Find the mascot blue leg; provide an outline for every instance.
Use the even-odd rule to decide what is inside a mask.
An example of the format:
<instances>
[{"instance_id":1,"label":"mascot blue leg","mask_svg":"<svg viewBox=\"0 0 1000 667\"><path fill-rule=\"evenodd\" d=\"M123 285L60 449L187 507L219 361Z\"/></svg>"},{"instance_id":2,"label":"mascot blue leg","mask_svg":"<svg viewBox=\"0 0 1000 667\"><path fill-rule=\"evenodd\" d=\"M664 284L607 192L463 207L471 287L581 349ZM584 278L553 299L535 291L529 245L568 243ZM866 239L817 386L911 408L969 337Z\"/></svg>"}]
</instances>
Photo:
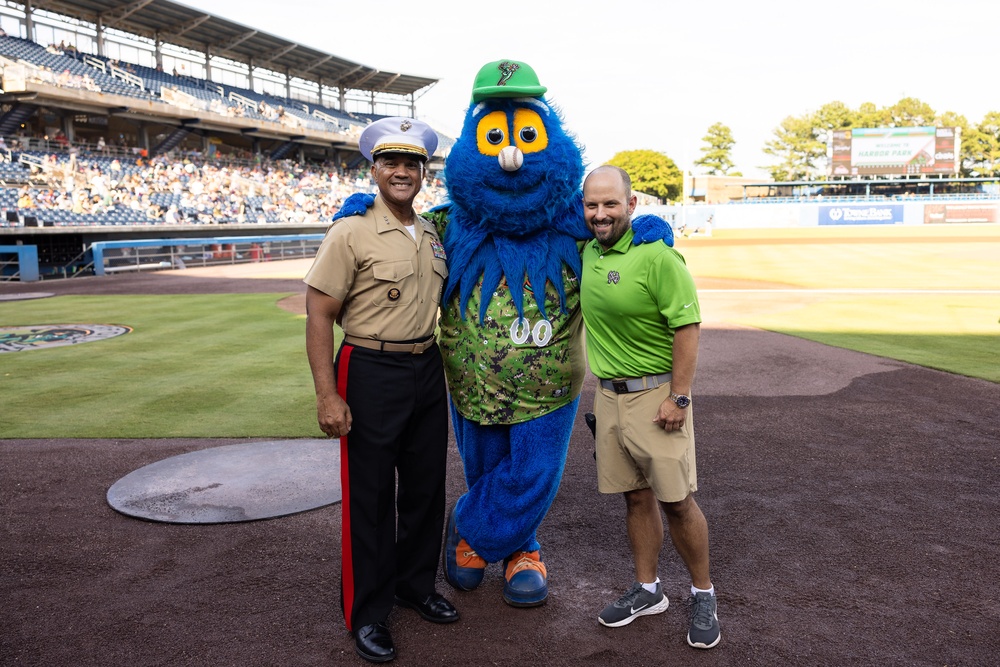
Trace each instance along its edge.
<instances>
[{"instance_id":1,"label":"mascot blue leg","mask_svg":"<svg viewBox=\"0 0 1000 667\"><path fill-rule=\"evenodd\" d=\"M538 559L539 545L536 532L556 495L562 476L570 437L579 401L579 396L574 401L542 417L514 425L479 425L460 416L452 405L452 413L458 446L463 462L468 490L458 501L449 521L448 542L457 544L462 537L486 563L505 559L506 570L517 570L507 577L505 600L516 606L534 606L543 602L547 594L544 566ZM446 570L453 570L452 545L446 545ZM453 574L460 580L462 572L445 572L450 582ZM538 566L520 561L525 558L534 558Z\"/></svg>"}]
</instances>

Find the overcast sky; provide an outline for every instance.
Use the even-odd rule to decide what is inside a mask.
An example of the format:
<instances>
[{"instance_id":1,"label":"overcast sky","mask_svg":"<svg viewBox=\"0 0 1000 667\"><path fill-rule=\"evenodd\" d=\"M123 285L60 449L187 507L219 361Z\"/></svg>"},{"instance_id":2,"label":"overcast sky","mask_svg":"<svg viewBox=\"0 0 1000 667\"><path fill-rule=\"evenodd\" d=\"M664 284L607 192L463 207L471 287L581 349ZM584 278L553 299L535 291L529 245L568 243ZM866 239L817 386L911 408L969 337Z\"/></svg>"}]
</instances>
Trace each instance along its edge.
<instances>
[{"instance_id":1,"label":"overcast sky","mask_svg":"<svg viewBox=\"0 0 1000 667\"><path fill-rule=\"evenodd\" d=\"M638 0L501 2L494 0L367 0L317 2L313 0L179 0L186 4L376 69L440 79L417 103L417 115L447 135L459 134L476 72L483 64L505 58L524 61L535 69L550 101L562 108L567 128L581 140L590 166L598 166L621 150L650 149L665 153L688 170L701 153L707 128L717 121L729 126L736 141L732 156L746 176L766 176L759 168L772 162L761 150L785 116L800 116L838 99L853 109L865 101L886 107L905 97L917 97L939 112L953 110L977 124L988 111L1000 111L997 72L1000 1L848 0L826 4L799 0L715 1Z\"/></svg>"}]
</instances>

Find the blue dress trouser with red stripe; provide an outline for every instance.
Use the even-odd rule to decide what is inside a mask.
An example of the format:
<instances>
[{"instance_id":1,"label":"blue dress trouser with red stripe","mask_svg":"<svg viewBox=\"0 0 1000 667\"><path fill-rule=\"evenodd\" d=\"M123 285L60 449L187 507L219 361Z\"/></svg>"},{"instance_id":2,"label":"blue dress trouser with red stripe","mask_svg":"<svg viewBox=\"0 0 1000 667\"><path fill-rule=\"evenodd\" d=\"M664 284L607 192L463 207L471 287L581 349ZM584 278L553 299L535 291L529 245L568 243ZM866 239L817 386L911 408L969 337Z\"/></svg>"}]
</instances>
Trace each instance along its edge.
<instances>
[{"instance_id":1,"label":"blue dress trouser with red stripe","mask_svg":"<svg viewBox=\"0 0 1000 667\"><path fill-rule=\"evenodd\" d=\"M436 345L420 354L375 351L344 344L338 353L336 363L338 392L346 400L353 418L350 435L341 438L342 526L342 606L348 630L385 620L393 607L395 592L412 597L434 593L443 530L448 428L447 394L440 351Z\"/></svg>"}]
</instances>

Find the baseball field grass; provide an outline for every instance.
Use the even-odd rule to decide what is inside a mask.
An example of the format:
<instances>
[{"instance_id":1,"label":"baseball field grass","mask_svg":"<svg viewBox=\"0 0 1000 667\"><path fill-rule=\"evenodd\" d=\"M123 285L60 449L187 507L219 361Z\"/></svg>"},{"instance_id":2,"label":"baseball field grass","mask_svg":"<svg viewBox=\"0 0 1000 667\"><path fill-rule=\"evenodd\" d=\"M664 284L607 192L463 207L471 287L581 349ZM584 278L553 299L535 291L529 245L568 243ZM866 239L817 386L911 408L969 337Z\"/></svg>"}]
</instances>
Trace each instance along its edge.
<instances>
[{"instance_id":1,"label":"baseball field grass","mask_svg":"<svg viewBox=\"0 0 1000 667\"><path fill-rule=\"evenodd\" d=\"M0 360L0 391L3 395L0 438L134 438L171 437L316 436L312 382L304 350L305 317L277 308L277 294L235 294L229 295L109 296L66 296L2 304L2 324L89 323L120 324L132 327L132 333L98 342L4 354Z\"/></svg>"},{"instance_id":2,"label":"baseball field grass","mask_svg":"<svg viewBox=\"0 0 1000 667\"><path fill-rule=\"evenodd\" d=\"M1000 226L994 225L782 230L718 231L710 238L681 239L677 243L699 283L704 322L737 324L785 333L828 344L1000 383Z\"/></svg>"},{"instance_id":3,"label":"baseball field grass","mask_svg":"<svg viewBox=\"0 0 1000 667\"><path fill-rule=\"evenodd\" d=\"M285 294L138 296L68 296L0 303L0 325L67 323L121 324L134 329L127 335L87 344L0 354L0 438L320 437L315 425L313 388L304 349L305 318L275 305ZM1000 383L1000 225L946 227L717 231L711 237L678 239L677 245L697 279L705 327L750 326ZM304 273L308 263L281 262Z\"/></svg>"}]
</instances>

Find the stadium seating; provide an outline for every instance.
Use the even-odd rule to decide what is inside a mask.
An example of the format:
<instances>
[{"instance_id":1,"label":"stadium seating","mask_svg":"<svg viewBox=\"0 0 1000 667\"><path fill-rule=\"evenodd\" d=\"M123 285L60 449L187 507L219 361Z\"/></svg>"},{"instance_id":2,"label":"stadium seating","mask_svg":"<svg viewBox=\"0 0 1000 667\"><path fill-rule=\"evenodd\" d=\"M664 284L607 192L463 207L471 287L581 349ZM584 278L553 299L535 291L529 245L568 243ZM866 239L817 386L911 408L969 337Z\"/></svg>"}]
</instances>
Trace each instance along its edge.
<instances>
[{"instance_id":1,"label":"stadium seating","mask_svg":"<svg viewBox=\"0 0 1000 667\"><path fill-rule=\"evenodd\" d=\"M34 68L37 76L54 85L92 88L96 91L146 99L162 99L161 90L167 88L203 102L205 110L227 115L237 115L260 120L267 120L324 131L345 132L353 125L360 128L381 116L367 115L361 117L330 108L232 86L225 86L203 79L182 75L175 75L138 64L119 62L96 54L72 55L18 37L0 36L0 55L16 62L22 62ZM125 80L130 74L142 82L140 86ZM273 112L261 112L261 103ZM255 104L240 104L241 100L252 100ZM279 118L277 113L279 109L287 118ZM312 114L315 109L320 115Z\"/></svg>"},{"instance_id":2,"label":"stadium seating","mask_svg":"<svg viewBox=\"0 0 1000 667\"><path fill-rule=\"evenodd\" d=\"M74 57L40 45L34 42L17 37L0 36L0 55L16 62L21 61L39 70L39 74L46 73L47 78L51 77L53 85L70 85L74 87L85 87L82 82L88 80L101 92L127 96L143 99L155 99L146 90L111 76L93 67ZM71 77L80 77L80 79L69 79L69 84L63 84L60 80L61 73L66 73Z\"/></svg>"},{"instance_id":3,"label":"stadium seating","mask_svg":"<svg viewBox=\"0 0 1000 667\"><path fill-rule=\"evenodd\" d=\"M331 166L302 165L289 161L264 160L262 164L233 160L205 163L196 157L193 162L175 153L142 161L122 158L123 147L115 146L116 156L88 150L87 144L76 145L71 156L69 146L31 137L17 137L21 148L0 152L0 228L35 224L49 226L163 225L166 212L182 224L328 222L346 196L356 191L373 190L362 158L348 159L346 174ZM167 72L137 64L120 62L71 48L47 47L23 38L0 35L0 58L27 66L26 78L57 86L80 88L166 103L181 104L178 97L207 111L338 133L359 133L366 124L384 116L373 114L352 114L321 105ZM427 186L417 200L426 208L445 199L442 185ZM8 112L6 129L0 128L0 135L15 132L23 121ZM100 174L106 185L95 185L93 175ZM14 137L8 137L10 148L19 146ZM202 185L196 192L191 185Z\"/></svg>"}]
</instances>

